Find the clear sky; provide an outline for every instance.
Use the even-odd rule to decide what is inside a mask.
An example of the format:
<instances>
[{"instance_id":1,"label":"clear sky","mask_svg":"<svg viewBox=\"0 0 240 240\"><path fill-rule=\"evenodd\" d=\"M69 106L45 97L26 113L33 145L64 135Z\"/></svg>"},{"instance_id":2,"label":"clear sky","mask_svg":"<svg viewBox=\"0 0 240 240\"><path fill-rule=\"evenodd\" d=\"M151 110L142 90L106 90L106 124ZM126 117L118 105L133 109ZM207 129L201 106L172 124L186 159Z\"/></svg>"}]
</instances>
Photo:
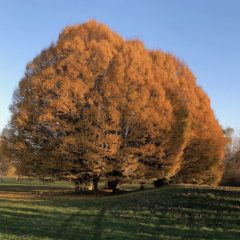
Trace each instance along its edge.
<instances>
[{"instance_id":1,"label":"clear sky","mask_svg":"<svg viewBox=\"0 0 240 240\"><path fill-rule=\"evenodd\" d=\"M59 33L66 25L82 23L90 19L95 19L107 25L127 39L137 37L144 41L146 47L150 49L161 49L174 54L186 62L197 78L198 83L210 97L212 106L219 121L223 126L231 126L239 130L240 126L240 21L240 0L0 0L0 131L9 119L8 107L11 102L12 94L24 73L25 65L44 48L52 42L56 41Z\"/></svg>"}]
</instances>

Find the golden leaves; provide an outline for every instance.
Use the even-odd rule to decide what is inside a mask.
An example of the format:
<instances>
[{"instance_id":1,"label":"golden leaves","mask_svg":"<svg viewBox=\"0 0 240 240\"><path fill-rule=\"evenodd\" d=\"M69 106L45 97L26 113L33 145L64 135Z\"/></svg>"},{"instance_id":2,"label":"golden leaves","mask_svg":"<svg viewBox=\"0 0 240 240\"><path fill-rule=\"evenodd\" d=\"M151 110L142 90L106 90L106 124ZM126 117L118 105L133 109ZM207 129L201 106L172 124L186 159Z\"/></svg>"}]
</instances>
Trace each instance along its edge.
<instances>
[{"instance_id":1,"label":"golden leaves","mask_svg":"<svg viewBox=\"0 0 240 240\"><path fill-rule=\"evenodd\" d=\"M45 154L51 154L52 165L57 167L64 154L66 173L76 167L93 171L100 168L104 172L127 166L127 171L139 177L145 175L149 177L163 176L168 177L176 176L187 181L192 171L191 167L193 163L201 167L201 171L196 169L198 176L202 174L219 176L222 154L224 146L222 133L210 106L210 102L206 94L196 84L194 76L185 64L172 55L157 51L148 51L140 40L125 41L106 26L95 21L90 21L84 24L66 27L60 35L57 43L44 50L27 66L26 75L19 84L19 100L15 103L16 111L12 119L17 119L15 126L29 141L29 152L34 150L34 154L40 159ZM195 151L196 141L198 152ZM199 155L205 158L200 160Z\"/></svg>"}]
</instances>

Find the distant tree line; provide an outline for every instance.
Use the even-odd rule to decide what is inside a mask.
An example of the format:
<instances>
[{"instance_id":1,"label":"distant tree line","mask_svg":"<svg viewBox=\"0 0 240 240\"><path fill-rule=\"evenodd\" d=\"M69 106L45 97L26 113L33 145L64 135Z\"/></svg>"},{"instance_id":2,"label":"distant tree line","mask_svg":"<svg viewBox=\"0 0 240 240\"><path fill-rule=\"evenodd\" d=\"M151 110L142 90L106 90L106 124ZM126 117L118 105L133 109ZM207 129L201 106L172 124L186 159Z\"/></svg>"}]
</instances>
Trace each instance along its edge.
<instances>
[{"instance_id":1,"label":"distant tree line","mask_svg":"<svg viewBox=\"0 0 240 240\"><path fill-rule=\"evenodd\" d=\"M171 54L160 51L148 51L140 40L125 40L105 26L94 21L90 21L84 24L68 27L60 34L57 42L44 50L27 65L25 74L14 94L11 109L12 116L10 122L3 132L2 137L3 142L2 147L19 174L44 178L69 179L80 185L84 182L91 183L96 190L99 180L105 180L111 188L115 188L119 181L149 182L158 179L167 179L175 182L205 184L218 184L223 174L223 162L225 143L225 138L210 106L209 98L197 84L194 76L185 64Z\"/></svg>"},{"instance_id":2,"label":"distant tree line","mask_svg":"<svg viewBox=\"0 0 240 240\"><path fill-rule=\"evenodd\" d=\"M221 183L221 185L234 186L240 186L240 135L235 132L233 128L227 128L223 130L226 137L228 140L228 144L226 145L225 154L224 160L225 168L223 176Z\"/></svg>"}]
</instances>

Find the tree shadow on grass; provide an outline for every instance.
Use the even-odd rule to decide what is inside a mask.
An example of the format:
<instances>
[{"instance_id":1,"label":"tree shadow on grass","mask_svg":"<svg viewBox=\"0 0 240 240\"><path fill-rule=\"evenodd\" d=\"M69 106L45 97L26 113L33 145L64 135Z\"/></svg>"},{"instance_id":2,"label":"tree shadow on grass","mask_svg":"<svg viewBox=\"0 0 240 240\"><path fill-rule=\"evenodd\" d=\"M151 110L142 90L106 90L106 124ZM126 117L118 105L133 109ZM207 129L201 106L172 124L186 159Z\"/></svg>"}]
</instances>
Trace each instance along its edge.
<instances>
[{"instance_id":1,"label":"tree shadow on grass","mask_svg":"<svg viewBox=\"0 0 240 240\"><path fill-rule=\"evenodd\" d=\"M101 240L103 236L102 237L103 233L103 225L104 215L106 211L106 207L102 207L100 210L93 223L93 235L92 240L97 239Z\"/></svg>"},{"instance_id":2,"label":"tree shadow on grass","mask_svg":"<svg viewBox=\"0 0 240 240\"><path fill-rule=\"evenodd\" d=\"M159 190L151 190L121 195L99 196L92 198L80 196L76 196L72 198L68 196L50 196L44 199L35 199L27 201L0 199L0 233L12 233L24 239L30 239L34 237L38 239L48 238L49 239L68 240L74 239L89 240L110 239L114 240L129 239L139 239L143 240L152 239L217 239L240 240L239 208L239 194L225 191L219 191L179 188L176 189L166 188Z\"/></svg>"},{"instance_id":3,"label":"tree shadow on grass","mask_svg":"<svg viewBox=\"0 0 240 240\"><path fill-rule=\"evenodd\" d=\"M22 192L27 193L38 193L42 191L57 191L70 190L70 188L64 187L45 186L38 185L30 186L32 185L0 185L0 192L3 193L15 192L16 193Z\"/></svg>"}]
</instances>

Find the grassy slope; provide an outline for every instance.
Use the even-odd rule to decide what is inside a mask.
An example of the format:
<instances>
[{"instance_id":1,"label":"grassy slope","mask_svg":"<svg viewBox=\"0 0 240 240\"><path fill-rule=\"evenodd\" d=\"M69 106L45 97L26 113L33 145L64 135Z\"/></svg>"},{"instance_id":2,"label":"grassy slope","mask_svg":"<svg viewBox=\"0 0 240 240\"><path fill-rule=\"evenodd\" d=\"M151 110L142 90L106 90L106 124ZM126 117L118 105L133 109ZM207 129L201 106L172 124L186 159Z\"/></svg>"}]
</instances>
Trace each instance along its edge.
<instances>
[{"instance_id":1,"label":"grassy slope","mask_svg":"<svg viewBox=\"0 0 240 240\"><path fill-rule=\"evenodd\" d=\"M4 183L0 183L0 240L39 239L59 239L57 240L70 239L112 239L142 239L224 239L229 240L233 239L240 240L240 191L222 188L223 189L215 189L194 187L170 187L154 190L149 190L112 196L97 196L87 195L83 196L69 195L48 195L31 195L36 191L44 192L50 188L57 190L60 184L55 184L46 186L35 182L15 184L14 182L8 182ZM62 190L68 187L67 183Z\"/></svg>"}]
</instances>

